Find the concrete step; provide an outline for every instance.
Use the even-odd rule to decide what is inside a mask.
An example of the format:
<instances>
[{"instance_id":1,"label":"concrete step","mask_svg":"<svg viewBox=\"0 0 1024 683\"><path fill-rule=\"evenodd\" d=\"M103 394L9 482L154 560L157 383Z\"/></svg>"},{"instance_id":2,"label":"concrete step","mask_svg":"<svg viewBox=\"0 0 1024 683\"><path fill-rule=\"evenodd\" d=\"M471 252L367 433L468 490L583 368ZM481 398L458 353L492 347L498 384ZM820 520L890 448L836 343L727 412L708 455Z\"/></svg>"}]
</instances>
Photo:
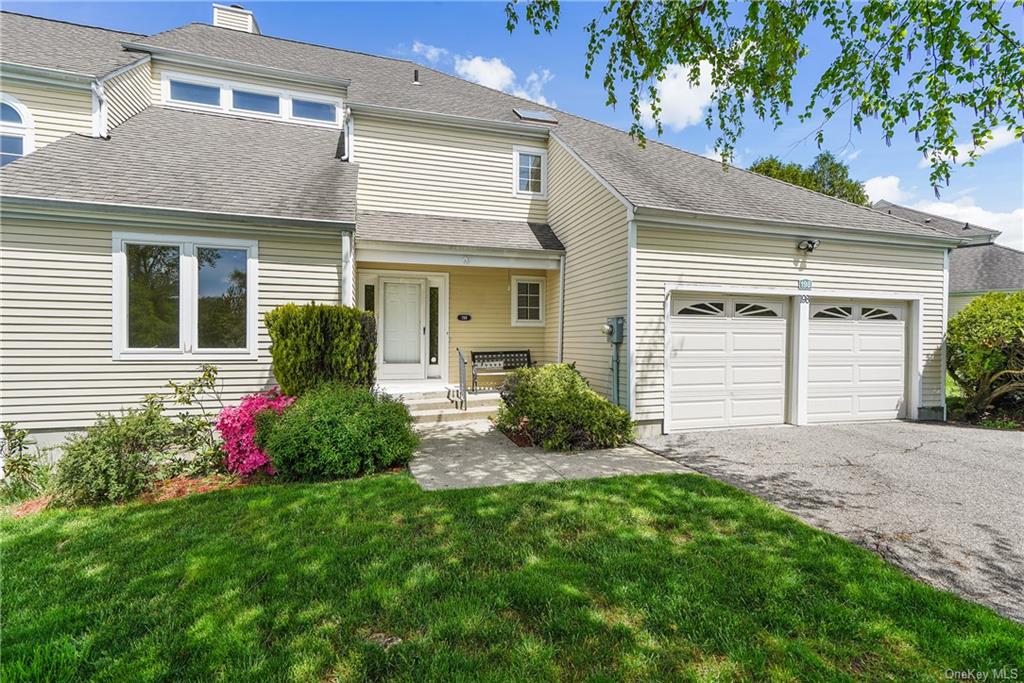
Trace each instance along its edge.
<instances>
[{"instance_id":1,"label":"concrete step","mask_svg":"<svg viewBox=\"0 0 1024 683\"><path fill-rule=\"evenodd\" d=\"M414 423L421 424L429 424L447 422L458 422L484 420L497 414L497 406L498 405L470 406L467 410L460 410L455 408L435 409L409 409Z\"/></svg>"},{"instance_id":2,"label":"concrete step","mask_svg":"<svg viewBox=\"0 0 1024 683\"><path fill-rule=\"evenodd\" d=\"M441 410L455 407L453 401L446 395L425 397L403 397L403 401L411 411ZM488 406L496 407L500 401L498 393L483 393L481 394L470 394L467 398L467 408Z\"/></svg>"}]
</instances>

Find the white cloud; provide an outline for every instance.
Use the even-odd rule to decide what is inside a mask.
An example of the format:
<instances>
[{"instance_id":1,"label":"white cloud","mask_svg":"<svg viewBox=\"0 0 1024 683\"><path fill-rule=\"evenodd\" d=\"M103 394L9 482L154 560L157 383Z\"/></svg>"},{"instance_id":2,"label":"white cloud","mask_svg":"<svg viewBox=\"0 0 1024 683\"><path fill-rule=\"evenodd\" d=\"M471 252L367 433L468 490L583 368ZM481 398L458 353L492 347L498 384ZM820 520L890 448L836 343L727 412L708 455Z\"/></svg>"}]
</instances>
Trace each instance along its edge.
<instances>
[{"instance_id":1,"label":"white cloud","mask_svg":"<svg viewBox=\"0 0 1024 683\"><path fill-rule=\"evenodd\" d=\"M1009 146L1015 143L1020 144L1020 142L1009 128L1005 126L995 128L992 132L993 136L982 149L978 150L977 154L979 158L984 155ZM969 155L974 146L972 142L964 142L956 145L957 155L955 160L959 163L964 163L970 158ZM918 163L918 168L926 168L930 166L930 159L924 156Z\"/></svg>"},{"instance_id":2,"label":"white cloud","mask_svg":"<svg viewBox=\"0 0 1024 683\"><path fill-rule=\"evenodd\" d=\"M850 152L846 155L846 159L850 161L856 160L861 155L861 150L857 149Z\"/></svg>"},{"instance_id":3,"label":"white cloud","mask_svg":"<svg viewBox=\"0 0 1024 683\"><path fill-rule=\"evenodd\" d=\"M690 83L688 70L677 64L670 65L666 70L664 78L657 85L661 109L660 118L662 123L667 129L677 132L686 127L703 122L704 111L709 103L714 90L711 84L711 67L707 62L701 62L699 83L695 86ZM655 129L655 124L650 100L640 100L641 122L646 129Z\"/></svg>"},{"instance_id":4,"label":"white cloud","mask_svg":"<svg viewBox=\"0 0 1024 683\"><path fill-rule=\"evenodd\" d=\"M706 146L704 152L700 155L710 159L721 162L722 160L722 155L716 150L710 146Z\"/></svg>"},{"instance_id":5,"label":"white cloud","mask_svg":"<svg viewBox=\"0 0 1024 683\"><path fill-rule=\"evenodd\" d=\"M911 192L904 190L901 186L901 180L898 176L890 175L872 177L864 182L864 187L865 191L872 203L883 199L891 202L898 203L906 200L913 196Z\"/></svg>"},{"instance_id":6,"label":"white cloud","mask_svg":"<svg viewBox=\"0 0 1024 683\"><path fill-rule=\"evenodd\" d=\"M973 197L965 196L953 201L925 200L912 205L912 208L953 219L972 223L980 226L1002 231L997 243L1024 251L1024 206L1009 212L994 212L977 205Z\"/></svg>"},{"instance_id":7,"label":"white cloud","mask_svg":"<svg viewBox=\"0 0 1024 683\"><path fill-rule=\"evenodd\" d=\"M548 99L542 92L545 85L553 79L554 75L548 70L532 71L524 81L518 81L515 72L498 57L486 58L475 56L467 58L456 55L454 59L454 67L456 74L463 78L491 88L504 91L519 97L525 98L546 106L555 106L554 102Z\"/></svg>"},{"instance_id":8,"label":"white cloud","mask_svg":"<svg viewBox=\"0 0 1024 683\"><path fill-rule=\"evenodd\" d=\"M423 56L429 63L436 64L447 57L449 53L448 49L432 45L423 43L419 41L415 41L412 46L412 53Z\"/></svg>"}]
</instances>

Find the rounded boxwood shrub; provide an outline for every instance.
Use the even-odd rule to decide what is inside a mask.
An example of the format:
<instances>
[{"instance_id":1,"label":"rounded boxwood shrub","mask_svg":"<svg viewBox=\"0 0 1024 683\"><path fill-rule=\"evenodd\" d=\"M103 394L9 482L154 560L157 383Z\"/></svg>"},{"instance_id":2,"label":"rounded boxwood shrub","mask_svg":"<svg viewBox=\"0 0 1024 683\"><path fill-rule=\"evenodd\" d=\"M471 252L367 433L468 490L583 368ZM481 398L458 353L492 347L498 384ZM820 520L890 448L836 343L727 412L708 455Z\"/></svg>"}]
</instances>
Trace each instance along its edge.
<instances>
[{"instance_id":1,"label":"rounded boxwood shrub","mask_svg":"<svg viewBox=\"0 0 1024 683\"><path fill-rule=\"evenodd\" d=\"M1024 392L1024 290L1013 293L990 292L973 300L949 322L946 339L948 371L964 392L964 413L974 415L984 411L990 406Z\"/></svg>"},{"instance_id":2,"label":"rounded boxwood shrub","mask_svg":"<svg viewBox=\"0 0 1024 683\"><path fill-rule=\"evenodd\" d=\"M518 369L509 374L501 390L502 403L499 407L496 425L517 440L527 439L530 443L541 446L546 450L573 450L618 447L633 437L633 424L627 411L611 403L592 390L574 366L569 364L550 364L538 367Z\"/></svg>"},{"instance_id":3,"label":"rounded boxwood shrub","mask_svg":"<svg viewBox=\"0 0 1024 683\"><path fill-rule=\"evenodd\" d=\"M359 309L336 305L324 305L313 303L302 305L290 303L274 309L266 314L264 319L272 343L270 349L274 375L286 395L297 396L324 383L338 382L370 388L375 384L376 360L376 322L373 314Z\"/></svg>"},{"instance_id":4,"label":"rounded boxwood shrub","mask_svg":"<svg viewBox=\"0 0 1024 683\"><path fill-rule=\"evenodd\" d=\"M268 456L277 474L286 479L319 480L352 477L407 464L419 442L411 427L411 417L405 405L396 398L361 387L333 383L323 385L304 394L280 415L268 410L258 413L256 421L256 443Z\"/></svg>"}]
</instances>

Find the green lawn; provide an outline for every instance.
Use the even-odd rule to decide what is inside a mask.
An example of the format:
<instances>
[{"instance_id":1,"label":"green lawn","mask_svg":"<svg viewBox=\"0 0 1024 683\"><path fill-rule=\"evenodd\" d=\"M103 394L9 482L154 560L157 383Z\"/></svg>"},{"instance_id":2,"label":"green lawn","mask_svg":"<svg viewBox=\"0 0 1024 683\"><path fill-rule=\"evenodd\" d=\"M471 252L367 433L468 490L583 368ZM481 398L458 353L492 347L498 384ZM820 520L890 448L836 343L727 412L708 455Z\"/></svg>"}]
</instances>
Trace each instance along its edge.
<instances>
[{"instance_id":1,"label":"green lawn","mask_svg":"<svg viewBox=\"0 0 1024 683\"><path fill-rule=\"evenodd\" d=\"M1024 667L1024 627L912 580L864 550L808 526L740 491L697 475L671 475L432 493L422 492L407 475L388 475L334 484L258 486L161 503L43 514L0 522L3 563L3 680L274 680L397 679L410 680L608 680L781 678L795 681L858 678L941 679L945 670Z\"/></svg>"}]
</instances>

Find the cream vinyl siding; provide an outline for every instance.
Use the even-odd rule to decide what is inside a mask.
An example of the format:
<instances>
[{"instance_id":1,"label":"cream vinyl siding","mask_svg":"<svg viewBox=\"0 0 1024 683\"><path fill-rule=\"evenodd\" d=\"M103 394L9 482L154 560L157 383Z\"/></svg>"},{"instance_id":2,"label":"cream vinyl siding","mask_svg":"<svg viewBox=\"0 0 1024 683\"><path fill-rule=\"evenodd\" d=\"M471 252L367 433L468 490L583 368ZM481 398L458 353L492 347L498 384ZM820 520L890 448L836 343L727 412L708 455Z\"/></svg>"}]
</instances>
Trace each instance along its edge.
<instances>
[{"instance_id":1,"label":"cream vinyl siding","mask_svg":"<svg viewBox=\"0 0 1024 683\"><path fill-rule=\"evenodd\" d=\"M566 249L563 340L563 360L576 363L577 367L599 393L611 398L611 346L600 328L610 316L627 315L628 245L626 207L562 147L556 143L550 149L551 177L549 187L549 222ZM628 339L620 348L620 403L628 406Z\"/></svg>"},{"instance_id":2,"label":"cream vinyl siding","mask_svg":"<svg viewBox=\"0 0 1024 683\"><path fill-rule=\"evenodd\" d=\"M111 227L68 220L28 221L4 217L0 249L0 313L4 322L0 336L0 371L4 375L0 395L3 418L30 429L78 429L92 423L99 411L115 411L137 404L146 393L165 393L168 379L186 380L194 376L200 361L112 361L112 316ZM236 401L240 396L273 385L267 335L261 319L265 312L288 301L338 303L341 243L340 233L329 231L270 231L253 226L238 230L191 230L185 225L169 224L165 230L120 225L113 230L140 233L190 234L214 237L259 239L259 300L258 361L211 361L221 369L225 401Z\"/></svg>"},{"instance_id":3,"label":"cream vinyl siding","mask_svg":"<svg viewBox=\"0 0 1024 683\"><path fill-rule=\"evenodd\" d=\"M286 90L296 93L306 93L334 98L342 98L345 94L344 90L330 87L297 83L287 80L246 74L224 70L176 64L169 64L155 57L151 62L151 76L152 102L157 103L162 102L162 76L164 71L191 75L209 79L220 80L278 90Z\"/></svg>"},{"instance_id":4,"label":"cream vinyl siding","mask_svg":"<svg viewBox=\"0 0 1024 683\"><path fill-rule=\"evenodd\" d=\"M462 348L469 362L471 351L530 349L533 360L539 363L555 362L556 354L555 347L549 341L557 327L557 306L552 305L557 299L558 278L549 275L558 271L473 267L454 267L423 265L402 265L373 262L357 262L357 273L367 270L384 271L410 271L448 274L449 301L448 312L449 383L458 381L457 348ZM546 277L544 294L546 302L544 327L516 327L511 324L511 283L514 276ZM458 321L457 316L464 313L472 315L471 321Z\"/></svg>"},{"instance_id":5,"label":"cream vinyl siding","mask_svg":"<svg viewBox=\"0 0 1024 683\"><path fill-rule=\"evenodd\" d=\"M726 286L796 288L799 279L811 278L814 290L838 289L883 293L923 294L922 364L923 368L921 406L941 406L943 383L941 348L943 336L943 249L865 244L823 239L820 246L804 259L795 248L795 238L759 236L639 226L637 240L637 420L662 420L664 339L664 284L679 282Z\"/></svg>"},{"instance_id":6,"label":"cream vinyl siding","mask_svg":"<svg viewBox=\"0 0 1024 683\"><path fill-rule=\"evenodd\" d=\"M502 133L442 126L414 121L398 121L359 114L354 116L353 160L359 164L358 203L360 211L376 210L437 215L465 216L498 220L528 220L545 222L547 213L547 200L514 195L513 145L545 148L545 141L526 139Z\"/></svg>"},{"instance_id":7,"label":"cream vinyl siding","mask_svg":"<svg viewBox=\"0 0 1024 683\"><path fill-rule=\"evenodd\" d=\"M37 149L73 133L92 135L92 95L88 86L78 89L59 88L45 85L21 83L8 79L0 84L0 92L13 96L29 109L34 119L35 145Z\"/></svg>"},{"instance_id":8,"label":"cream vinyl siding","mask_svg":"<svg viewBox=\"0 0 1024 683\"><path fill-rule=\"evenodd\" d=\"M151 77L150 63L148 61L108 80L103 83L108 109L107 118L109 131L143 110L152 104Z\"/></svg>"}]
</instances>

